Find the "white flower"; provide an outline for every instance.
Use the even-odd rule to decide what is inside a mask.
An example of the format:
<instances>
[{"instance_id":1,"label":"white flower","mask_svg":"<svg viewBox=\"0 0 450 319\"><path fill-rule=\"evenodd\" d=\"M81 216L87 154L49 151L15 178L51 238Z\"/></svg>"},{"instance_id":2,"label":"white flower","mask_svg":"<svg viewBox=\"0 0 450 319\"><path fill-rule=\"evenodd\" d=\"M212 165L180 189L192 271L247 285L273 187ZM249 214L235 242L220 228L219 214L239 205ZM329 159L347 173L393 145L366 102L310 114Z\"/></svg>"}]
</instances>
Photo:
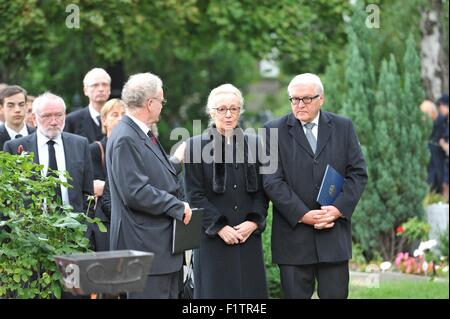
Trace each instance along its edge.
<instances>
[{"instance_id":1,"label":"white flower","mask_svg":"<svg viewBox=\"0 0 450 319\"><path fill-rule=\"evenodd\" d=\"M414 257L422 256L423 255L423 251L418 249L414 250L414 254L413 252Z\"/></svg>"},{"instance_id":2,"label":"white flower","mask_svg":"<svg viewBox=\"0 0 450 319\"><path fill-rule=\"evenodd\" d=\"M392 264L390 263L392 262L387 261L383 262L380 264L380 268L382 271L383 272L384 272L390 268L391 268Z\"/></svg>"},{"instance_id":3,"label":"white flower","mask_svg":"<svg viewBox=\"0 0 450 319\"><path fill-rule=\"evenodd\" d=\"M414 257L420 256L423 255L424 251L432 248L437 245L437 241L435 240L428 240L430 241L421 242L418 248L414 252Z\"/></svg>"}]
</instances>

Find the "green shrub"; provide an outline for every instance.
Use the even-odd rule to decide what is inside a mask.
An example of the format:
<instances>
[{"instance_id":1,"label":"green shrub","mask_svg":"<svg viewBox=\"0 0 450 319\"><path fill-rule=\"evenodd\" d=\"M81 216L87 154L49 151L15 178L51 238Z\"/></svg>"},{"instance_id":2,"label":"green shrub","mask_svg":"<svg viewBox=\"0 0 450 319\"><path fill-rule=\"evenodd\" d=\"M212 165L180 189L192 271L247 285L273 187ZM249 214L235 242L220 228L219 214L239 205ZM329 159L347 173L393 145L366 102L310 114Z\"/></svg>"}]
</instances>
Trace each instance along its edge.
<instances>
[{"instance_id":1,"label":"green shrub","mask_svg":"<svg viewBox=\"0 0 450 319\"><path fill-rule=\"evenodd\" d=\"M103 231L104 227L97 219L93 220L81 212L73 212L71 206L64 206L59 203L48 200L55 196L55 187L60 184L69 185L52 176L42 176L41 171L43 166L33 163L33 154L13 155L0 151L0 294L0 298L60 298L63 282L54 260L54 256L78 252L85 252L89 250L89 242L85 235L87 222L96 222ZM70 179L66 171L66 178Z\"/></svg>"},{"instance_id":2,"label":"green shrub","mask_svg":"<svg viewBox=\"0 0 450 319\"><path fill-rule=\"evenodd\" d=\"M440 236L439 248L441 255L442 256L447 257L448 260L449 252L449 226L447 226L447 228Z\"/></svg>"},{"instance_id":3,"label":"green shrub","mask_svg":"<svg viewBox=\"0 0 450 319\"><path fill-rule=\"evenodd\" d=\"M266 224L266 228L262 236L264 253L264 259L266 270L267 277L268 281L269 292L270 298L281 298L282 295L279 270L278 266L272 263L271 248L271 231L273 211L272 208L272 203L270 203Z\"/></svg>"}]
</instances>

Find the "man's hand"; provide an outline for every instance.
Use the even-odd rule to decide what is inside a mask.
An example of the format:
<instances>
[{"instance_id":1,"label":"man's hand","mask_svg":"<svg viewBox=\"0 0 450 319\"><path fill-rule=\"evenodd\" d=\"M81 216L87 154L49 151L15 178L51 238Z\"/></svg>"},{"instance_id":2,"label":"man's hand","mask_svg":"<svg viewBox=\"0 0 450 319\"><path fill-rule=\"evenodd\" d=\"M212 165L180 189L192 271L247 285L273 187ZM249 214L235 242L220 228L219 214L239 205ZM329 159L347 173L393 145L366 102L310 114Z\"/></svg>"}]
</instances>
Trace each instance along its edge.
<instances>
[{"instance_id":1,"label":"man's hand","mask_svg":"<svg viewBox=\"0 0 450 319\"><path fill-rule=\"evenodd\" d=\"M329 205L331 206L323 206L322 205L321 210L327 212L324 214L319 216L319 215L315 216L315 222L314 226L317 230L318 229L330 228L334 226L334 221L343 216L339 210L334 206Z\"/></svg>"},{"instance_id":2,"label":"man's hand","mask_svg":"<svg viewBox=\"0 0 450 319\"><path fill-rule=\"evenodd\" d=\"M185 141L183 141L177 148L174 153L174 155L177 159L178 161L182 162L184 161L186 146L187 145Z\"/></svg>"},{"instance_id":3,"label":"man's hand","mask_svg":"<svg viewBox=\"0 0 450 319\"><path fill-rule=\"evenodd\" d=\"M300 221L301 222L305 224L312 225L314 225L315 224L317 219L324 216L326 213L326 211L324 210L311 210L304 215Z\"/></svg>"},{"instance_id":4,"label":"man's hand","mask_svg":"<svg viewBox=\"0 0 450 319\"><path fill-rule=\"evenodd\" d=\"M185 208L183 218L183 222L186 226L190 221L192 216L192 210L190 208L189 204L187 202L183 202L185 206Z\"/></svg>"},{"instance_id":5,"label":"man's hand","mask_svg":"<svg viewBox=\"0 0 450 319\"><path fill-rule=\"evenodd\" d=\"M240 243L244 238L239 232L232 227L227 225L222 228L218 233L218 234L223 240L226 244L231 245Z\"/></svg>"},{"instance_id":6,"label":"man's hand","mask_svg":"<svg viewBox=\"0 0 450 319\"><path fill-rule=\"evenodd\" d=\"M252 221L246 221L242 223L233 227L238 233L242 235L243 239L239 242L244 243L249 237L257 228L258 227L256 223Z\"/></svg>"},{"instance_id":7,"label":"man's hand","mask_svg":"<svg viewBox=\"0 0 450 319\"><path fill-rule=\"evenodd\" d=\"M93 185L94 183L94 195L97 197L101 197L103 194L104 189L105 181L99 180L94 180Z\"/></svg>"}]
</instances>

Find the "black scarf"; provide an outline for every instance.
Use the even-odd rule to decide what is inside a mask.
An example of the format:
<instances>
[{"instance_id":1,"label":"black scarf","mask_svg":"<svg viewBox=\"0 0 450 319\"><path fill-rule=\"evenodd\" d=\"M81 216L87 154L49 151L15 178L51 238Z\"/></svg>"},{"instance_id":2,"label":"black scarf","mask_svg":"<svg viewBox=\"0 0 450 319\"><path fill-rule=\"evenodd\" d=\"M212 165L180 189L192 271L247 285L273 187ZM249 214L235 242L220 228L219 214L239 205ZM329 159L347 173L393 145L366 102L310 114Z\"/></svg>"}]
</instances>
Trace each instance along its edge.
<instances>
[{"instance_id":1,"label":"black scarf","mask_svg":"<svg viewBox=\"0 0 450 319\"><path fill-rule=\"evenodd\" d=\"M248 148L248 136L244 134L243 130L239 127L238 127L233 130L232 140L233 138L233 146L234 154L231 154L232 158L236 157L237 161L236 162L244 165L244 169L246 189L247 192L252 193L257 192L259 187L257 170L256 157ZM213 162L213 191L216 193L225 193L226 189L227 167L226 162L231 163L228 159L230 156L225 159L225 137L217 131L217 129L214 124L209 131L209 136L212 141L213 145L212 149L214 161ZM243 150L243 157L235 154L242 154Z\"/></svg>"}]
</instances>

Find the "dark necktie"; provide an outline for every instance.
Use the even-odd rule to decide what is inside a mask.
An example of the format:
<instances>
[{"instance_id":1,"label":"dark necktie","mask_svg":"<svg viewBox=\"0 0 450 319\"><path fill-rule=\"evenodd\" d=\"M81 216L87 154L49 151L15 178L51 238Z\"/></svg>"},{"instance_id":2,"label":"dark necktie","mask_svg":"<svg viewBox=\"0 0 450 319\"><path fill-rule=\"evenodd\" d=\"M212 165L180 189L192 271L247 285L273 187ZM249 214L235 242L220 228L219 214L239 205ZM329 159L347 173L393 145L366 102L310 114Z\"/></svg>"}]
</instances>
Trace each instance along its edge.
<instances>
[{"instance_id":1,"label":"dark necktie","mask_svg":"<svg viewBox=\"0 0 450 319\"><path fill-rule=\"evenodd\" d=\"M23 135L21 134L17 134L16 136L15 134L15 139L21 138Z\"/></svg>"},{"instance_id":2,"label":"dark necktie","mask_svg":"<svg viewBox=\"0 0 450 319\"><path fill-rule=\"evenodd\" d=\"M157 145L159 145L158 141L156 137L152 132L151 130L149 131L148 131L147 135L148 135L152 143L152 144Z\"/></svg>"},{"instance_id":3,"label":"dark necktie","mask_svg":"<svg viewBox=\"0 0 450 319\"><path fill-rule=\"evenodd\" d=\"M162 147L158 141L156 137L152 132L150 129L147 134L149 137L152 143L152 144L157 146L161 154L169 164L170 164L169 160L167 156L167 155Z\"/></svg>"},{"instance_id":4,"label":"dark necktie","mask_svg":"<svg viewBox=\"0 0 450 319\"><path fill-rule=\"evenodd\" d=\"M53 176L57 178L59 178L58 174L56 172L52 172L58 170L55 152L55 148L54 147L55 141L51 140L47 141L48 146L49 164L48 166L49 170L47 174L47 175L51 174ZM58 198L62 199L61 190L61 188L59 184L58 185L55 190L57 198Z\"/></svg>"},{"instance_id":5,"label":"dark necktie","mask_svg":"<svg viewBox=\"0 0 450 319\"><path fill-rule=\"evenodd\" d=\"M98 122L98 126L101 127L101 117L99 114L96 118Z\"/></svg>"}]
</instances>

